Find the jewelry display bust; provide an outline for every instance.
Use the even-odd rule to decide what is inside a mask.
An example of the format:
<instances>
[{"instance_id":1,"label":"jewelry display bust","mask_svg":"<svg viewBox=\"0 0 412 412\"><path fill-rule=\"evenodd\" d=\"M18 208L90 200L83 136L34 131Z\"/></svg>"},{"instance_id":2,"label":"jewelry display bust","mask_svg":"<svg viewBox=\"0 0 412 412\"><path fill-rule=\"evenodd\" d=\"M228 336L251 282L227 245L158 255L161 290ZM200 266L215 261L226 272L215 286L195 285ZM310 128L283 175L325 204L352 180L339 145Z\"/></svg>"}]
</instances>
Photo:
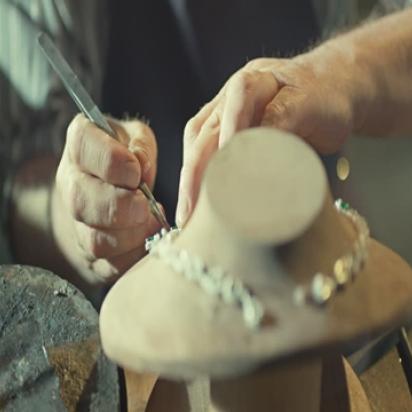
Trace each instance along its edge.
<instances>
[{"instance_id":1,"label":"jewelry display bust","mask_svg":"<svg viewBox=\"0 0 412 412\"><path fill-rule=\"evenodd\" d=\"M102 306L100 322L103 347L108 355L118 363L133 370L154 372L175 379L190 379L200 376L226 379L249 373L264 365L280 380L310 385L316 395L320 391L321 357L346 349L398 324L412 311L412 270L399 256L370 238L365 222L354 212L355 220L335 208L328 187L325 171L319 158L303 141L292 135L272 129L259 128L241 132L211 160L204 178L198 203L189 222L170 243L166 252L155 250L133 267L112 288ZM298 374L291 381L284 369L288 362L297 358L303 360ZM203 274L225 280L217 291L202 278ZM312 396L306 403L306 411L319 411L319 396ZM190 276L184 268L197 261L200 275ZM243 300L233 300L223 289L241 296ZM247 322L252 318L258 322Z\"/></svg>"}]
</instances>

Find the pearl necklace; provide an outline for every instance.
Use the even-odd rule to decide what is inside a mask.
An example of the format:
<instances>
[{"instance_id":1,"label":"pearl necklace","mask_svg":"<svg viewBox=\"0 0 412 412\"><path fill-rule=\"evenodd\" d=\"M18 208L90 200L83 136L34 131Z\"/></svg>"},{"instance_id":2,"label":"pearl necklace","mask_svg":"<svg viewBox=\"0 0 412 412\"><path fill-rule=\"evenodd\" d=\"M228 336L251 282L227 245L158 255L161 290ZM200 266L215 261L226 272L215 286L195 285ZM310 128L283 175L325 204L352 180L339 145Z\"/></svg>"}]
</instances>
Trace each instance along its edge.
<instances>
[{"instance_id":1,"label":"pearl necklace","mask_svg":"<svg viewBox=\"0 0 412 412\"><path fill-rule=\"evenodd\" d=\"M351 221L357 233L357 237L350 251L336 260L333 266L333 271L329 274L325 274L320 272L316 273L308 285L297 287L294 294L295 302L299 304L307 302L311 302L320 305L324 305L338 292L342 291L348 283L355 279L356 275L361 271L367 259L368 251L368 243L370 234L368 226L365 219L355 210L350 208L349 204L344 202L340 199L335 200L335 206L337 210Z\"/></svg>"},{"instance_id":2,"label":"pearl necklace","mask_svg":"<svg viewBox=\"0 0 412 412\"><path fill-rule=\"evenodd\" d=\"M169 231L162 229L160 233L146 239L146 250L166 263L176 272L181 273L187 280L197 283L206 293L221 299L226 303L241 308L245 324L252 329L258 328L262 323L265 312L263 305L248 287L240 280L232 277L220 267L208 267L200 257L191 255L185 250L179 250L172 244L181 230L175 228ZM308 285L297 287L294 292L294 300L296 304L311 303L324 306L337 292L342 290L361 270L367 258L367 245L369 237L369 230L366 222L355 210L350 208L348 204L339 199L334 204L338 211L349 218L357 231L358 236L354 243L352 250L335 261L332 273L328 275L318 272L314 276Z\"/></svg>"},{"instance_id":3,"label":"pearl necklace","mask_svg":"<svg viewBox=\"0 0 412 412\"><path fill-rule=\"evenodd\" d=\"M180 250L174 247L172 243L179 233L180 229L173 229L169 231L162 229L160 233L155 234L153 237L146 239L145 248L152 254L156 256L169 265L174 271L182 274L188 280L196 283L207 293L213 296L220 297L225 303L239 306L242 310L244 320L247 326L253 329L259 326L264 313L263 306L243 283L238 279L230 277L224 270L219 267L208 267L199 256L192 256L185 250Z\"/></svg>"}]
</instances>

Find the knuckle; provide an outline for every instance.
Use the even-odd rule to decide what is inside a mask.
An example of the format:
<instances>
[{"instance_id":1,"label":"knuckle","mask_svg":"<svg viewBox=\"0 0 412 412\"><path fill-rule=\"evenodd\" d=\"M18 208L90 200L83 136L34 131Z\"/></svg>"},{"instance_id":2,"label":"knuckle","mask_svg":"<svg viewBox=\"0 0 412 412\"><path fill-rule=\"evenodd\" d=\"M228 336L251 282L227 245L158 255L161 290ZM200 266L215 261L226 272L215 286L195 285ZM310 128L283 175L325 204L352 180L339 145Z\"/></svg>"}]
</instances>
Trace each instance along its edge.
<instances>
[{"instance_id":1,"label":"knuckle","mask_svg":"<svg viewBox=\"0 0 412 412\"><path fill-rule=\"evenodd\" d=\"M268 59L260 57L261 58L256 58L249 61L245 66L246 69L257 69L266 64Z\"/></svg>"},{"instance_id":2,"label":"knuckle","mask_svg":"<svg viewBox=\"0 0 412 412\"><path fill-rule=\"evenodd\" d=\"M93 256L93 257L98 259L99 258L105 257L105 249L104 238L102 234L96 229L92 228L89 228L86 242L87 252Z\"/></svg>"},{"instance_id":3,"label":"knuckle","mask_svg":"<svg viewBox=\"0 0 412 412\"><path fill-rule=\"evenodd\" d=\"M281 121L286 119L290 119L293 115L294 111L294 105L289 101L282 99L275 99L270 105L268 110L270 114L273 118L274 120Z\"/></svg>"},{"instance_id":4,"label":"knuckle","mask_svg":"<svg viewBox=\"0 0 412 412\"><path fill-rule=\"evenodd\" d=\"M104 259L99 259L92 265L93 271L98 277L100 284L106 284L114 282L120 276L119 270L115 267L108 261Z\"/></svg>"},{"instance_id":5,"label":"knuckle","mask_svg":"<svg viewBox=\"0 0 412 412\"><path fill-rule=\"evenodd\" d=\"M195 116L190 119L187 123L184 130L184 143L190 144L193 140L196 133L197 126L198 122L198 118Z\"/></svg>"},{"instance_id":6,"label":"knuckle","mask_svg":"<svg viewBox=\"0 0 412 412\"><path fill-rule=\"evenodd\" d=\"M251 88L253 83L254 73L249 70L240 70L234 75L232 84L237 88L239 88L242 90L247 91Z\"/></svg>"},{"instance_id":7,"label":"knuckle","mask_svg":"<svg viewBox=\"0 0 412 412\"><path fill-rule=\"evenodd\" d=\"M100 153L100 157L98 160L99 165L99 169L101 172L101 178L106 182L110 181L112 177L116 174L116 172L121 165L119 161L119 157L117 151L109 148L106 150L102 150Z\"/></svg>"},{"instance_id":8,"label":"knuckle","mask_svg":"<svg viewBox=\"0 0 412 412\"><path fill-rule=\"evenodd\" d=\"M84 193L80 184L77 180L73 180L68 186L67 195L66 200L68 204L68 208L75 220L79 221L83 221L86 204L85 200Z\"/></svg>"},{"instance_id":9,"label":"knuckle","mask_svg":"<svg viewBox=\"0 0 412 412\"><path fill-rule=\"evenodd\" d=\"M72 121L67 130L66 143L68 149L69 157L75 162L79 164L81 161L84 149L85 141L85 136L89 127L90 127L90 122L82 115L78 114Z\"/></svg>"},{"instance_id":10,"label":"knuckle","mask_svg":"<svg viewBox=\"0 0 412 412\"><path fill-rule=\"evenodd\" d=\"M100 179L107 183L115 184L118 178L125 175L123 174L127 171L126 164L130 159L129 157L129 152L125 151L127 156L125 156L125 152L122 152L122 148L116 147L106 143L102 143L103 145L97 154L96 161L96 167Z\"/></svg>"},{"instance_id":11,"label":"knuckle","mask_svg":"<svg viewBox=\"0 0 412 412\"><path fill-rule=\"evenodd\" d=\"M106 201L102 202L99 207L98 214L99 218L98 219L100 223L109 227L114 226L120 222L120 223L124 220L125 216L124 217L122 213L118 213L122 210L122 199L114 194L108 194Z\"/></svg>"},{"instance_id":12,"label":"knuckle","mask_svg":"<svg viewBox=\"0 0 412 412\"><path fill-rule=\"evenodd\" d=\"M260 72L253 70L247 70L243 69L234 74L229 83L227 92L227 96L231 96L241 100L241 101L245 101L252 94L255 87L256 87L256 83L259 79Z\"/></svg>"}]
</instances>

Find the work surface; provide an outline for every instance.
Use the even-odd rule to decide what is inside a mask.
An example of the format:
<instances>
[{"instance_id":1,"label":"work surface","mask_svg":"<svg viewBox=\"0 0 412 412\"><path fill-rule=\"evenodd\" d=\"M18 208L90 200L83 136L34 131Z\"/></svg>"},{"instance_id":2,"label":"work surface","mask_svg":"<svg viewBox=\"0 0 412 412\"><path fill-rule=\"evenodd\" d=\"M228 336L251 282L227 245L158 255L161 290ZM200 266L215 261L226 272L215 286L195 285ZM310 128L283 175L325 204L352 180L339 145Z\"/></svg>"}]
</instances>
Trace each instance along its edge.
<instances>
[{"instance_id":1,"label":"work surface","mask_svg":"<svg viewBox=\"0 0 412 412\"><path fill-rule=\"evenodd\" d=\"M30 411L117 411L120 407L117 369L103 354L100 345L98 327L98 315L86 298L74 287L47 271L41 269L21 266L0 266L0 410L21 412Z\"/></svg>"}]
</instances>

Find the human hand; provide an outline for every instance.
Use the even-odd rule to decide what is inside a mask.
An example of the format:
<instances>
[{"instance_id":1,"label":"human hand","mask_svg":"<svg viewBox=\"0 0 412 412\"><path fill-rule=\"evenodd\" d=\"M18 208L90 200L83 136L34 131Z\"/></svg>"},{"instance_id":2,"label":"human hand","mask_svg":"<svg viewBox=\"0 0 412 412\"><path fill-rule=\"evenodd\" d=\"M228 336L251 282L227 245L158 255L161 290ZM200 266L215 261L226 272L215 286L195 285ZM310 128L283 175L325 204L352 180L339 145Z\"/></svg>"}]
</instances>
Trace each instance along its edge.
<instances>
[{"instance_id":1,"label":"human hand","mask_svg":"<svg viewBox=\"0 0 412 412\"><path fill-rule=\"evenodd\" d=\"M158 229L159 225L150 212L148 202L138 186L142 180L152 187L154 182L156 171L157 148L154 134L148 126L138 121L110 121L117 135L117 141L98 128L82 115L77 115L71 123L68 129L65 149L56 174L52 217L53 229L57 242L72 265L91 282L103 282L118 277L137 261L144 254L144 239Z\"/></svg>"},{"instance_id":2,"label":"human hand","mask_svg":"<svg viewBox=\"0 0 412 412\"><path fill-rule=\"evenodd\" d=\"M341 147L354 125L354 114L355 88L350 76L351 71L339 53L324 47L328 50L318 50L290 59L261 58L251 61L231 77L213 100L205 105L187 124L184 134L184 149L176 220L178 225L182 226L190 216L197 201L201 180L207 164L214 152L227 143L236 132L249 127L258 126L274 127L294 133L304 139L323 155L335 152Z\"/></svg>"}]
</instances>

